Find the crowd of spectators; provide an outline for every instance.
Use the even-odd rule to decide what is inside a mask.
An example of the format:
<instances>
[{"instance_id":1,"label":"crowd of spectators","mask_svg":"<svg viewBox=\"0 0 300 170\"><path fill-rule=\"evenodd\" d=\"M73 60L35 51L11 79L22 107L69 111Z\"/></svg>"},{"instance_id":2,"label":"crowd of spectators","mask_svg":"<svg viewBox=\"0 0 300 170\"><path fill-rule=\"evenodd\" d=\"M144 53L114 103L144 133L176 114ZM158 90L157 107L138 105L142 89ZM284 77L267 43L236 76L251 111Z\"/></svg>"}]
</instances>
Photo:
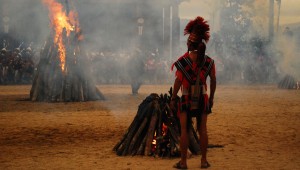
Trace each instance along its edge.
<instances>
[{"instance_id":1,"label":"crowd of spectators","mask_svg":"<svg viewBox=\"0 0 300 170\"><path fill-rule=\"evenodd\" d=\"M244 83L249 84L258 83L262 84L267 83L277 83L280 72L278 65L279 60L284 55L281 51L274 48L272 42L266 38L258 37L247 40L221 36L221 34L213 33L207 48L207 54L215 60L217 72L218 83ZM112 50L98 48L100 49L86 51L83 56L88 62L89 67L84 69L88 69L97 84L130 84L134 82L140 84L170 84L174 78L174 72L171 72L171 64L180 56L175 56L171 59L162 55L157 49L153 50L142 50L138 48L127 50L114 51ZM0 84L31 84L39 61L40 55L39 49L34 49L31 43L10 43L3 39L2 44L0 56ZM289 39L293 37L293 33L289 30L285 30L282 36Z\"/></svg>"},{"instance_id":2,"label":"crowd of spectators","mask_svg":"<svg viewBox=\"0 0 300 170\"><path fill-rule=\"evenodd\" d=\"M0 55L0 84L28 84L32 82L33 77L35 68L38 63L38 57L33 49L32 50L31 44L27 44L21 43L17 46L10 45L10 43L5 40L3 40L3 47L1 48Z\"/></svg>"}]
</instances>

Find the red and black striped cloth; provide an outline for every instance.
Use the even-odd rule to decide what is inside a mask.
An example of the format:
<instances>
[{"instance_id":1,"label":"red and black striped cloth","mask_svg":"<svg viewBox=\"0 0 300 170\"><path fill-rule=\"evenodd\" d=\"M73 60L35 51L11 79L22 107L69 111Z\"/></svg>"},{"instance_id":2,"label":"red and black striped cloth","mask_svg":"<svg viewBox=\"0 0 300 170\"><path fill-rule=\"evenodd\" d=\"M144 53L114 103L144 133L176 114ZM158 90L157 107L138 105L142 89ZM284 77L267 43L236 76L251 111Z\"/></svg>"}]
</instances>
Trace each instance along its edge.
<instances>
[{"instance_id":1,"label":"red and black striped cloth","mask_svg":"<svg viewBox=\"0 0 300 170\"><path fill-rule=\"evenodd\" d=\"M200 68L201 70L199 75L200 77L200 85L205 86L205 88L201 88L200 87L201 91L199 99L199 109L191 111L190 107L191 103L191 96L190 91L188 95L182 95L181 100L179 103L178 110L183 111L187 111L191 113L208 113L210 112L210 108L208 102L208 95L202 91L205 90L203 89L207 90L206 79L212 69L215 69L214 62L214 60L209 57L210 56L205 55L204 61L202 64L198 65L197 64L192 62L192 61L189 57L189 53L187 52L181 57L172 65L172 70L174 66L177 68L176 75L176 77L182 80L182 88L189 89L190 89L190 86L195 84L197 76Z\"/></svg>"}]
</instances>

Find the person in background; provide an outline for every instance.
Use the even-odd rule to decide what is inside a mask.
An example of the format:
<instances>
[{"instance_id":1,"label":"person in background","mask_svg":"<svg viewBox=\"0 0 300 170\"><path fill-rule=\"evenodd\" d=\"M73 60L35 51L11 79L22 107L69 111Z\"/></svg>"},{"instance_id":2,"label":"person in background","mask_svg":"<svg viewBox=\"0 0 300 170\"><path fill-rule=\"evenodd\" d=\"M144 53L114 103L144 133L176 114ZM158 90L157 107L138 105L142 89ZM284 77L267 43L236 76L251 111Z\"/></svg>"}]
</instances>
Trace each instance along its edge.
<instances>
[{"instance_id":1,"label":"person in background","mask_svg":"<svg viewBox=\"0 0 300 170\"><path fill-rule=\"evenodd\" d=\"M142 51L138 48L137 48L129 59L127 66L128 66L128 71L131 87L132 91L132 95L137 95L140 88L144 81L145 71L145 66L144 59L142 53Z\"/></svg>"}]
</instances>

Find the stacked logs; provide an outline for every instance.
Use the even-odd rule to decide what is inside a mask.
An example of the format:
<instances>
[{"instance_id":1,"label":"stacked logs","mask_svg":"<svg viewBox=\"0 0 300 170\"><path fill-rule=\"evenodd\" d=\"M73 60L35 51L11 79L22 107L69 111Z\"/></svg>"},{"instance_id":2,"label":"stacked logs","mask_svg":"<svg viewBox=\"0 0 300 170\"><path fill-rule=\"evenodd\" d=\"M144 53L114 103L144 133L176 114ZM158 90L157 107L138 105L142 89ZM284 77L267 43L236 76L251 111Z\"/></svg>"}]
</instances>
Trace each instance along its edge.
<instances>
[{"instance_id":1,"label":"stacked logs","mask_svg":"<svg viewBox=\"0 0 300 170\"><path fill-rule=\"evenodd\" d=\"M59 58L58 45L53 42L53 36L49 36L42 51L41 50L40 59L33 81L32 87L30 93L30 97L31 101L63 102L91 101L92 100L103 100L105 99L102 93L98 90L93 81L90 75L89 67L86 60L82 55L77 37L76 33L72 33L72 35L68 39L65 34L66 50L66 55L65 70L63 71L61 67L61 62Z\"/></svg>"},{"instance_id":2,"label":"stacked logs","mask_svg":"<svg viewBox=\"0 0 300 170\"><path fill-rule=\"evenodd\" d=\"M133 121L124 135L121 140L117 143L113 149L117 155L121 156L132 155L142 155L164 157L173 157L180 156L179 139L180 141L180 123L178 118L169 106L170 100L170 95L164 94L160 95L153 93L146 97L143 101L139 106L137 113ZM200 154L200 147L198 137L196 131L191 124L189 136L189 154ZM171 94L172 92L172 87L169 92Z\"/></svg>"},{"instance_id":3,"label":"stacked logs","mask_svg":"<svg viewBox=\"0 0 300 170\"><path fill-rule=\"evenodd\" d=\"M290 75L286 75L286 76L282 78L278 84L278 88L285 89L295 89L297 88L297 84L294 77Z\"/></svg>"}]
</instances>

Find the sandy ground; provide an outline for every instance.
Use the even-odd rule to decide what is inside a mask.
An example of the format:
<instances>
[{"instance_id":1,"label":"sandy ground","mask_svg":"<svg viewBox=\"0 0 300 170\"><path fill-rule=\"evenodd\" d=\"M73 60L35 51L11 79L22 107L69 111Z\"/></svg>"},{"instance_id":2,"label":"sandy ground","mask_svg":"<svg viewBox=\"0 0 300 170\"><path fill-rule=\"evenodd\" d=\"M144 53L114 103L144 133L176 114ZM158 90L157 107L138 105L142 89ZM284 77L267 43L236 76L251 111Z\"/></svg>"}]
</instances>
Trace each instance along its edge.
<instances>
[{"instance_id":1,"label":"sandy ground","mask_svg":"<svg viewBox=\"0 0 300 170\"><path fill-rule=\"evenodd\" d=\"M135 156L119 157L111 150L122 136L134 118L138 106L144 98L153 92L159 93L167 93L171 85L146 85L141 87L139 95L133 97L130 93L130 85L117 85L107 86L98 86L107 99L103 101L72 103L42 103L28 101L30 86L0 86L0 169L119 169L123 170L136 169L172 169L172 165L177 162L179 158L171 159ZM249 86L219 85L217 89L213 113L208 118L209 143L225 146L221 148L212 148L208 150L208 159L212 165L211 169L300 169L300 90L281 90L273 86ZM189 169L200 169L200 156L193 156L188 161Z\"/></svg>"}]
</instances>

